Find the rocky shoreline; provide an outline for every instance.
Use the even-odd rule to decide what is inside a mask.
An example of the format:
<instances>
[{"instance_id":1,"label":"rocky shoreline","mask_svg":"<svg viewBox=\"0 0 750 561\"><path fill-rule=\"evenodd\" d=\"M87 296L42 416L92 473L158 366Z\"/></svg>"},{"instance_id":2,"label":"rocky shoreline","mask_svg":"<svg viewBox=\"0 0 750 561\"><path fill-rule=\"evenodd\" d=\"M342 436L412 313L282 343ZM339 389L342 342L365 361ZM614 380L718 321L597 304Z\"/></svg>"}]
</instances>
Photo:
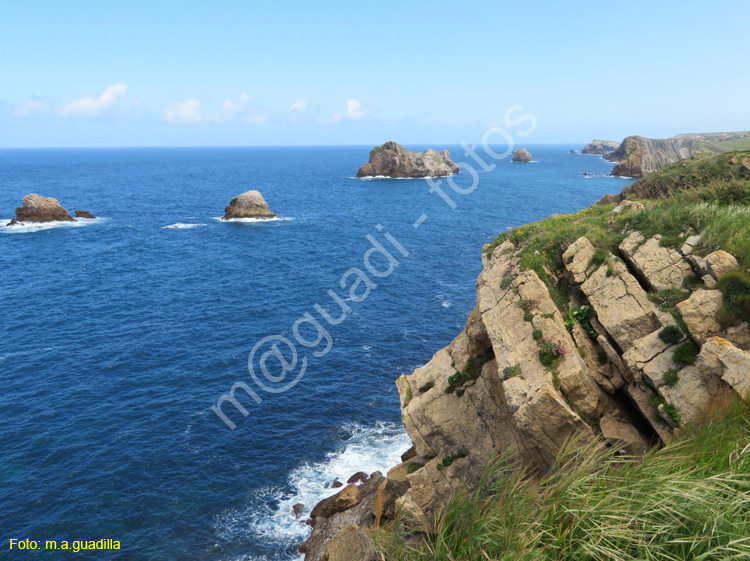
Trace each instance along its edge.
<instances>
[{"instance_id":1,"label":"rocky shoreline","mask_svg":"<svg viewBox=\"0 0 750 561\"><path fill-rule=\"evenodd\" d=\"M484 269L477 280L477 302L463 330L449 346L437 352L427 364L398 379L402 419L414 447L386 475L376 472L319 503L311 513L312 534L302 547L306 561L375 561L373 537L382 525L397 520L402 532L417 541L434 529L433 525L462 485L470 491L477 486L487 463L499 452L508 462L532 475L547 473L561 450L572 438L583 444L597 442L628 458L641 458L655 445L669 442L682 426L706 412L715 396L731 393L745 395L750 389L750 327L745 320L727 327L716 318L725 300L716 282L741 267L736 257L722 250L702 251L702 232L692 232L678 248L662 245L662 235L625 230L617 246L609 251L596 246L585 234L565 243L560 269L523 267L530 254L523 237L531 224L483 249ZM623 224L645 208L642 202L620 199L617 205L593 207L579 215L596 217L602 223ZM672 314L658 304L661 294L681 294ZM561 312L563 293L568 311Z\"/></svg>"}]
</instances>

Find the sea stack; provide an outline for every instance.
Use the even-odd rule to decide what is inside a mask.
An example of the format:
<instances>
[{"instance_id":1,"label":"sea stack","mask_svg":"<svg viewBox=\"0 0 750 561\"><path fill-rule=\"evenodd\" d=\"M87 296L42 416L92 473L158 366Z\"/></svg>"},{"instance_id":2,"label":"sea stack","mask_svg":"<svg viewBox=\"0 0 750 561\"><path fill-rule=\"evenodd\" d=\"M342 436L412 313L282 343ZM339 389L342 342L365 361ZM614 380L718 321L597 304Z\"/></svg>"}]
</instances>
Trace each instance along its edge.
<instances>
[{"instance_id":1,"label":"sea stack","mask_svg":"<svg viewBox=\"0 0 750 561\"><path fill-rule=\"evenodd\" d=\"M38 223L60 221L74 221L67 210L61 206L58 200L54 198L41 197L36 194L29 194L23 198L22 202L23 206L16 208L16 217L9 222L7 226L12 226L20 222L34 222Z\"/></svg>"},{"instance_id":2,"label":"sea stack","mask_svg":"<svg viewBox=\"0 0 750 561\"><path fill-rule=\"evenodd\" d=\"M396 142L390 141L370 151L369 162L361 167L357 173L357 177L372 177L379 176L393 178L417 178L446 176L459 173L460 169L450 158L450 153L446 150L440 152L430 149L420 153L407 150Z\"/></svg>"},{"instance_id":3,"label":"sea stack","mask_svg":"<svg viewBox=\"0 0 750 561\"><path fill-rule=\"evenodd\" d=\"M98 218L90 212L85 210L77 210L79 209L75 210L75 217L78 218L89 219L93 219Z\"/></svg>"},{"instance_id":4,"label":"sea stack","mask_svg":"<svg viewBox=\"0 0 750 561\"><path fill-rule=\"evenodd\" d=\"M225 208L225 214L223 218L225 220L241 218L250 218L269 219L277 217L269 208L261 193L256 190L251 190L234 197L231 201L229 206Z\"/></svg>"},{"instance_id":5,"label":"sea stack","mask_svg":"<svg viewBox=\"0 0 750 561\"><path fill-rule=\"evenodd\" d=\"M523 148L519 148L513 152L512 162L521 162L526 163L532 161L532 156L527 150Z\"/></svg>"}]
</instances>

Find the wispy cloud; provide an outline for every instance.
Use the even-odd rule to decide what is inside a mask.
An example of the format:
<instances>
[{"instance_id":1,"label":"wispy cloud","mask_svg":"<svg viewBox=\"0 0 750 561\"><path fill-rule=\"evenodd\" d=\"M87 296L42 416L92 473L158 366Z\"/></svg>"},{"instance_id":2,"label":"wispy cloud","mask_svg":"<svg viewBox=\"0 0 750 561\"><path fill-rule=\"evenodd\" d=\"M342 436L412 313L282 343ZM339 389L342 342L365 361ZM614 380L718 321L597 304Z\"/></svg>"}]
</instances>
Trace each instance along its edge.
<instances>
[{"instance_id":1,"label":"wispy cloud","mask_svg":"<svg viewBox=\"0 0 750 561\"><path fill-rule=\"evenodd\" d=\"M22 106L14 111L13 115L17 117L24 117L28 116L32 113L44 110L48 108L47 103L34 100L30 100Z\"/></svg>"},{"instance_id":2,"label":"wispy cloud","mask_svg":"<svg viewBox=\"0 0 750 561\"><path fill-rule=\"evenodd\" d=\"M207 120L215 122L224 122L231 121L251 103L252 97L246 93L242 93L238 101L234 102L228 98L224 100L221 110L209 116Z\"/></svg>"},{"instance_id":3,"label":"wispy cloud","mask_svg":"<svg viewBox=\"0 0 750 561\"><path fill-rule=\"evenodd\" d=\"M169 122L178 123L199 123L203 122L201 110L201 99L193 98L182 102L174 102L165 109L164 114L165 119Z\"/></svg>"},{"instance_id":4,"label":"wispy cloud","mask_svg":"<svg viewBox=\"0 0 750 561\"><path fill-rule=\"evenodd\" d=\"M327 125L340 122L344 120L354 121L364 119L371 110L363 105L359 100L352 98L346 99L346 110L344 113L336 112L329 117L322 116L317 119L320 124Z\"/></svg>"},{"instance_id":5,"label":"wispy cloud","mask_svg":"<svg viewBox=\"0 0 750 561\"><path fill-rule=\"evenodd\" d=\"M128 89L125 84L110 85L99 97L85 97L72 102L63 107L60 111L61 116L77 115L90 116L95 116L114 104L116 100L123 96L127 93Z\"/></svg>"},{"instance_id":6,"label":"wispy cloud","mask_svg":"<svg viewBox=\"0 0 750 561\"><path fill-rule=\"evenodd\" d=\"M308 105L307 101L303 100L297 100L289 107L288 112L293 113L301 113L306 110Z\"/></svg>"}]
</instances>

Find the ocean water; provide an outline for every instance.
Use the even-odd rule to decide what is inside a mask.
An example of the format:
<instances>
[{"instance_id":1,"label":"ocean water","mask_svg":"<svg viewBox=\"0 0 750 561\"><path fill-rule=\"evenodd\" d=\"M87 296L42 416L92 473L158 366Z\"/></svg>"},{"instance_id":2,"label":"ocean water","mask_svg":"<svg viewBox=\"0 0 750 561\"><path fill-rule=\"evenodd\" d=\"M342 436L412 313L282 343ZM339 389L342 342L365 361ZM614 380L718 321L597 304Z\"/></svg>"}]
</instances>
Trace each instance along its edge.
<instances>
[{"instance_id":1,"label":"ocean water","mask_svg":"<svg viewBox=\"0 0 750 561\"><path fill-rule=\"evenodd\" d=\"M424 180L359 180L352 177L367 158L369 147L0 150L0 218L10 219L23 196L31 192L58 198L69 210L86 208L101 218L87 222L0 229L0 380L0 537L39 540L116 539L122 550L79 554L79 558L116 559L284 560L297 558L294 549L307 535L308 527L291 515L291 505L302 501L308 510L331 492L330 481L363 471L392 467L410 444L400 425L396 378L424 363L459 332L473 306L482 245L506 229L556 213L573 212L591 204L607 192L616 193L632 181L607 176L613 165L599 157L567 153L573 146L530 146L535 163L498 162L495 170L480 173L476 190L460 196L443 181L441 186L456 204L454 209ZM248 356L257 342L268 336L284 337L295 345L299 362L282 381L278 369L259 381L275 389L294 379L307 359L304 375L287 392L273 393L261 389L248 372ZM224 223L218 219L231 198L247 189L259 189L281 221ZM228 403L222 409L237 428L231 430L210 408L238 380L254 389L261 403L237 392L248 413L245 418ZM294 324L307 313L317 319L331 337L307 348L295 339ZM354 299L340 284L342 275L355 266L373 282L365 300L356 302L368 286L361 283ZM314 306L318 304L336 318L341 312L328 291L332 289L352 310L338 326L325 323ZM370 265L391 274L378 278L367 272L363 259L373 244L368 234L391 253L391 260L370 251ZM299 323L300 338L313 342L318 328ZM472 176L462 173L452 179L462 189L472 184ZM447 146L456 161L467 161L458 146ZM45 559L71 558L60 552L46 551ZM386 232L401 245L407 257L386 237Z\"/></svg>"}]
</instances>

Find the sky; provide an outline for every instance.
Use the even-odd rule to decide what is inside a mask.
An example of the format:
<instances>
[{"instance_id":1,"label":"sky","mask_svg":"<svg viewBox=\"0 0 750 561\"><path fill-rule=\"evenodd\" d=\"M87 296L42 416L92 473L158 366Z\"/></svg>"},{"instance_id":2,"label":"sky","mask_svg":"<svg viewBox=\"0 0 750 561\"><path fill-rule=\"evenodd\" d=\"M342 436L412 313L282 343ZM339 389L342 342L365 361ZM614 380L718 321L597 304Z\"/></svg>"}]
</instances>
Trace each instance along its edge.
<instances>
[{"instance_id":1,"label":"sky","mask_svg":"<svg viewBox=\"0 0 750 561\"><path fill-rule=\"evenodd\" d=\"M631 134L662 138L685 132L750 130L750 1L551 2L293 1L165 0L129 2L9 0L0 3L0 147L191 146L273 145L376 145L392 139L405 144L455 144L478 141L489 127L502 124L506 111L517 104L536 117L537 127L528 143L584 143L596 138L619 140Z\"/></svg>"}]
</instances>

